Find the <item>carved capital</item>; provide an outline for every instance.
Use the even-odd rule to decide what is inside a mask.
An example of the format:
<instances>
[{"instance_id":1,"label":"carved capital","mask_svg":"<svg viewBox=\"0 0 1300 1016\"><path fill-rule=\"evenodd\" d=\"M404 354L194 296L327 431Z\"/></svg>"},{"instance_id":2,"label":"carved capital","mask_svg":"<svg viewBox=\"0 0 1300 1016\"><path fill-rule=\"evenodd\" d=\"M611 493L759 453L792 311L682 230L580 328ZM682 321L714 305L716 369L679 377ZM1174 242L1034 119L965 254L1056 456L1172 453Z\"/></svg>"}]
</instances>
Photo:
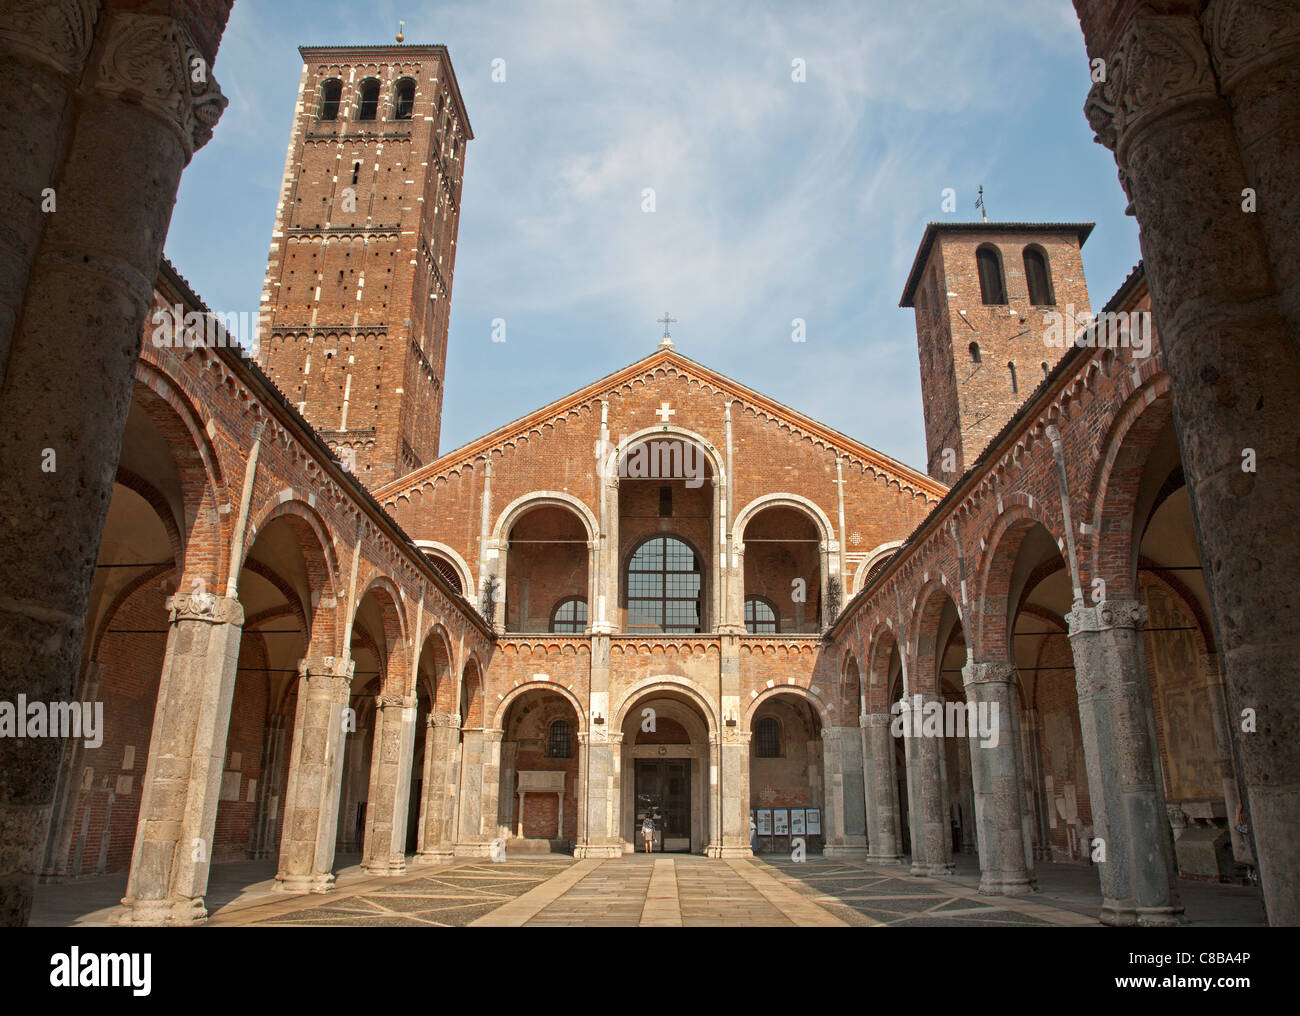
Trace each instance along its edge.
<instances>
[{"instance_id":1,"label":"carved capital","mask_svg":"<svg viewBox=\"0 0 1300 1016\"><path fill-rule=\"evenodd\" d=\"M99 0L0 0L0 45L59 73L71 75L80 71L89 56L100 5Z\"/></svg>"},{"instance_id":2,"label":"carved capital","mask_svg":"<svg viewBox=\"0 0 1300 1016\"><path fill-rule=\"evenodd\" d=\"M208 64L186 29L172 18L160 15L115 12L101 33L104 43L94 75L94 88L102 94L140 105L166 122L177 133L188 159L211 138L213 129L228 102L220 90Z\"/></svg>"},{"instance_id":3,"label":"carved capital","mask_svg":"<svg viewBox=\"0 0 1300 1016\"><path fill-rule=\"evenodd\" d=\"M408 697L400 694L382 694L376 697L376 708L380 710L391 709L404 709L414 707L417 700L412 696Z\"/></svg>"},{"instance_id":4,"label":"carved capital","mask_svg":"<svg viewBox=\"0 0 1300 1016\"><path fill-rule=\"evenodd\" d=\"M1145 624L1148 616L1148 609L1137 600L1107 600L1095 606L1088 606L1077 600L1070 612L1065 615L1070 637L1080 634L1092 633L1114 629L1132 629L1141 630Z\"/></svg>"},{"instance_id":5,"label":"carved capital","mask_svg":"<svg viewBox=\"0 0 1300 1016\"><path fill-rule=\"evenodd\" d=\"M201 621L214 624L225 624L242 625L244 620L243 609L237 598L221 596L203 592L175 593L166 600L170 622L174 624L183 621Z\"/></svg>"},{"instance_id":6,"label":"carved capital","mask_svg":"<svg viewBox=\"0 0 1300 1016\"><path fill-rule=\"evenodd\" d=\"M1216 99L1218 95L1208 53L1196 20L1188 16L1141 14L1132 17L1117 47L1105 60L1105 79L1094 83L1083 109L1099 143L1113 150L1123 170L1126 152L1132 138L1148 125L1190 103Z\"/></svg>"},{"instance_id":7,"label":"carved capital","mask_svg":"<svg viewBox=\"0 0 1300 1016\"><path fill-rule=\"evenodd\" d=\"M963 683L968 689L981 685L1013 685L1017 677L1017 669L1014 663L1007 661L971 662L962 668Z\"/></svg>"},{"instance_id":8,"label":"carved capital","mask_svg":"<svg viewBox=\"0 0 1300 1016\"><path fill-rule=\"evenodd\" d=\"M1300 57L1300 9L1290 0L1213 0L1202 17L1205 34L1224 92L1232 92L1244 80L1266 70L1275 62L1288 56L1295 58Z\"/></svg>"}]
</instances>

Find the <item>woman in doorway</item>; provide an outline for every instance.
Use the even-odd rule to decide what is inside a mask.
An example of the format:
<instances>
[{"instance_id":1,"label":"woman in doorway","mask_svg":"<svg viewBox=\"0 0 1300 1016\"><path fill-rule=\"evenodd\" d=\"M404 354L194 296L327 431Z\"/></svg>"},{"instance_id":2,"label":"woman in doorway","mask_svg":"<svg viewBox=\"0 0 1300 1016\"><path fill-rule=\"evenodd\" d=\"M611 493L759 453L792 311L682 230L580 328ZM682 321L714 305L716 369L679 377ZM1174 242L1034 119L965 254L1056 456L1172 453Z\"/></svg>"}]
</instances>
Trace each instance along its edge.
<instances>
[{"instance_id":1,"label":"woman in doorway","mask_svg":"<svg viewBox=\"0 0 1300 1016\"><path fill-rule=\"evenodd\" d=\"M654 824L651 818L647 815L643 821L641 830L646 854L652 852L655 830Z\"/></svg>"}]
</instances>

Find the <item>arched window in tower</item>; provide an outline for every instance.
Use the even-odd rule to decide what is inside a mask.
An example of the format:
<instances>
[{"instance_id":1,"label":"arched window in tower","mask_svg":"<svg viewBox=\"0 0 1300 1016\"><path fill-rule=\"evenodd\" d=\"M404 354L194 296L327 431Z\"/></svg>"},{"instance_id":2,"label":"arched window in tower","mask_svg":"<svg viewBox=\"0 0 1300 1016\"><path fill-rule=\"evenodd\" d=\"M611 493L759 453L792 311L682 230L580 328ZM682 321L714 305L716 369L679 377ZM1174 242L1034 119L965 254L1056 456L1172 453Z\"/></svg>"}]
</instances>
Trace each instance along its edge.
<instances>
[{"instance_id":1,"label":"arched window in tower","mask_svg":"<svg viewBox=\"0 0 1300 1016\"><path fill-rule=\"evenodd\" d=\"M775 717L767 716L758 720L755 731L756 755L760 758L782 758L781 745L781 733L779 721Z\"/></svg>"},{"instance_id":2,"label":"arched window in tower","mask_svg":"<svg viewBox=\"0 0 1300 1016\"><path fill-rule=\"evenodd\" d=\"M414 80L409 78L403 78L397 82L394 92L394 118L401 120L411 119L413 114L416 84Z\"/></svg>"},{"instance_id":3,"label":"arched window in tower","mask_svg":"<svg viewBox=\"0 0 1300 1016\"><path fill-rule=\"evenodd\" d=\"M328 79L321 84L321 102L319 112L319 120L334 120L338 118L342 91L342 82L338 79Z\"/></svg>"},{"instance_id":4,"label":"arched window in tower","mask_svg":"<svg viewBox=\"0 0 1300 1016\"><path fill-rule=\"evenodd\" d=\"M977 265L981 290L982 303L986 305L1002 305L1008 303L1000 253L991 245L982 245L976 252Z\"/></svg>"},{"instance_id":5,"label":"arched window in tower","mask_svg":"<svg viewBox=\"0 0 1300 1016\"><path fill-rule=\"evenodd\" d=\"M969 351L971 362L977 364L981 362L981 353L979 345L977 342L971 342L969 346Z\"/></svg>"},{"instance_id":6,"label":"arched window in tower","mask_svg":"<svg viewBox=\"0 0 1300 1016\"><path fill-rule=\"evenodd\" d=\"M359 104L357 120L362 121L371 121L377 118L380 87L379 80L372 78L368 78L361 83L358 92Z\"/></svg>"},{"instance_id":7,"label":"arched window in tower","mask_svg":"<svg viewBox=\"0 0 1300 1016\"><path fill-rule=\"evenodd\" d=\"M1027 246L1023 252L1025 273L1030 303L1037 306L1048 306L1055 305L1055 300L1047 256L1043 250L1036 246Z\"/></svg>"},{"instance_id":8,"label":"arched window in tower","mask_svg":"<svg viewBox=\"0 0 1300 1016\"><path fill-rule=\"evenodd\" d=\"M571 729L569 723L564 720L555 720L550 724L547 751L547 757L554 758L569 758L571 754Z\"/></svg>"},{"instance_id":9,"label":"arched window in tower","mask_svg":"<svg viewBox=\"0 0 1300 1016\"><path fill-rule=\"evenodd\" d=\"M751 595L745 599L745 623L747 632L751 634L775 634L779 633L778 615L774 606L770 601L761 596Z\"/></svg>"},{"instance_id":10,"label":"arched window in tower","mask_svg":"<svg viewBox=\"0 0 1300 1016\"><path fill-rule=\"evenodd\" d=\"M1008 366L1010 381L1011 393L1018 393L1018 382L1015 364L1009 361Z\"/></svg>"},{"instance_id":11,"label":"arched window in tower","mask_svg":"<svg viewBox=\"0 0 1300 1016\"><path fill-rule=\"evenodd\" d=\"M559 601L552 613L550 629L552 633L573 634L581 634L585 632L587 623L587 603L585 598L573 596L565 598Z\"/></svg>"},{"instance_id":12,"label":"arched window in tower","mask_svg":"<svg viewBox=\"0 0 1300 1016\"><path fill-rule=\"evenodd\" d=\"M675 536L648 538L636 548L629 560L626 576L627 604L627 632L632 633L699 633L702 629L702 573L699 554L688 544Z\"/></svg>"}]
</instances>

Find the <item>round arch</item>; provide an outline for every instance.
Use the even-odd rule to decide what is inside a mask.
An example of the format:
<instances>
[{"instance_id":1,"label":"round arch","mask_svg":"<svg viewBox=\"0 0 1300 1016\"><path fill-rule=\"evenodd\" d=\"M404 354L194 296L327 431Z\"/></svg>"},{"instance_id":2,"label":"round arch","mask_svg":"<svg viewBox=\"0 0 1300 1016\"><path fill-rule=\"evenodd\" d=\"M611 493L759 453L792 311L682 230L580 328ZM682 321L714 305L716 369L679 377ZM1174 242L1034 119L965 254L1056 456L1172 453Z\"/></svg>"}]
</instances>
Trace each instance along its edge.
<instances>
[{"instance_id":1,"label":"round arch","mask_svg":"<svg viewBox=\"0 0 1300 1016\"><path fill-rule=\"evenodd\" d=\"M620 731L628 715L638 702L657 693L676 693L688 699L697 707L704 718L710 736L719 730L718 712L714 704L687 679L673 675L659 675L644 678L632 685L620 700L619 705L609 726L611 730Z\"/></svg>"},{"instance_id":2,"label":"round arch","mask_svg":"<svg viewBox=\"0 0 1300 1016\"><path fill-rule=\"evenodd\" d=\"M828 729L834 725L830 722L828 708L821 698L809 689L796 685L779 685L766 689L754 696L746 707L743 719L743 730L751 730L753 716L765 701L781 695L786 695L807 700L814 706L823 730Z\"/></svg>"},{"instance_id":3,"label":"round arch","mask_svg":"<svg viewBox=\"0 0 1300 1016\"><path fill-rule=\"evenodd\" d=\"M827 544L835 539L835 532L828 516L816 503L805 497L790 493L780 492L763 495L753 500L738 513L732 528L737 542L743 544L745 529L753 517L766 508L777 507L786 507L800 511L809 516L817 527L821 538Z\"/></svg>"},{"instance_id":4,"label":"round arch","mask_svg":"<svg viewBox=\"0 0 1300 1016\"><path fill-rule=\"evenodd\" d=\"M953 597L947 584L937 579L931 579L923 585L916 596L913 614L913 628L909 640L912 666L904 669L906 692L939 692L937 668L942 647L938 645L939 626L945 601L952 604L959 624L965 633L969 630L959 604Z\"/></svg>"},{"instance_id":5,"label":"round arch","mask_svg":"<svg viewBox=\"0 0 1300 1016\"><path fill-rule=\"evenodd\" d=\"M433 551L445 558L460 578L464 597L470 599L476 589L471 568L460 553L445 543L429 540L414 540L415 545L418 549Z\"/></svg>"},{"instance_id":6,"label":"round arch","mask_svg":"<svg viewBox=\"0 0 1300 1016\"><path fill-rule=\"evenodd\" d=\"M855 571L853 582L853 594L860 593L873 567L884 558L891 556L903 543L902 539L883 543L870 551Z\"/></svg>"},{"instance_id":7,"label":"round arch","mask_svg":"<svg viewBox=\"0 0 1300 1016\"><path fill-rule=\"evenodd\" d=\"M493 729L504 729L504 721L512 704L530 692L539 691L551 692L565 699L574 711L578 720L578 734L584 733L588 729L586 713L576 695L566 686L551 681L529 680L514 686L503 695L493 712Z\"/></svg>"},{"instance_id":8,"label":"round arch","mask_svg":"<svg viewBox=\"0 0 1300 1016\"><path fill-rule=\"evenodd\" d=\"M599 537L599 524L593 512L584 502L565 491L538 490L522 495L511 502L500 514L493 531L493 539L499 547L520 517L537 507L560 507L569 509L579 516L587 532L588 539L594 541Z\"/></svg>"},{"instance_id":9,"label":"round arch","mask_svg":"<svg viewBox=\"0 0 1300 1016\"><path fill-rule=\"evenodd\" d=\"M679 439L692 444L702 451L710 463L716 483L726 483L726 472L722 459L717 450L704 436L688 429L670 424L664 424L641 429L623 437L619 444L613 447L602 463L601 476L617 482L620 474L618 468L619 460L635 446L651 439Z\"/></svg>"},{"instance_id":10,"label":"round arch","mask_svg":"<svg viewBox=\"0 0 1300 1016\"><path fill-rule=\"evenodd\" d=\"M1032 498L1022 496L1021 503L1009 505L995 521L989 532L977 575L980 610L976 612L976 630L968 631L968 644L975 658L1008 659L1010 651L1010 605L1008 601L1012 577L1022 544L1035 527L1041 528L1052 540L1073 583L1076 578L1060 550L1061 539L1053 521Z\"/></svg>"}]
</instances>

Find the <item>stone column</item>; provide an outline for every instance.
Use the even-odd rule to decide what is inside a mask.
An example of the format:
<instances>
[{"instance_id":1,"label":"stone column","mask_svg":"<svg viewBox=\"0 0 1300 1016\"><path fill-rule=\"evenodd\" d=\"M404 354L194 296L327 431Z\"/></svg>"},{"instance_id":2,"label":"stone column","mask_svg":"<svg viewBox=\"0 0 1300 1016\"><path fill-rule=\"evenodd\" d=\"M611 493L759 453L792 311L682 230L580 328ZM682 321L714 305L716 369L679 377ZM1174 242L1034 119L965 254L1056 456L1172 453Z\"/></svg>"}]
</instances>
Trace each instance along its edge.
<instances>
[{"instance_id":1,"label":"stone column","mask_svg":"<svg viewBox=\"0 0 1300 1016\"><path fill-rule=\"evenodd\" d=\"M1095 841L1100 840L1105 853L1098 861L1103 900L1101 921L1113 925L1157 925L1179 923L1183 909L1178 899L1172 837L1160 778L1153 711L1141 631L1148 612L1138 601L1108 600L1092 608L1078 601L1066 617L1075 665L1080 720L1088 777Z\"/></svg>"},{"instance_id":2,"label":"stone column","mask_svg":"<svg viewBox=\"0 0 1300 1016\"><path fill-rule=\"evenodd\" d=\"M197 593L173 595L167 601L171 624L159 688L127 889L122 904L128 909L121 923L150 924L193 924L208 917L203 901L208 879L244 614L238 599Z\"/></svg>"},{"instance_id":3,"label":"stone column","mask_svg":"<svg viewBox=\"0 0 1300 1016\"><path fill-rule=\"evenodd\" d=\"M454 856L454 836L452 828L456 809L455 761L454 757L459 737L460 717L454 714L429 713L425 738L425 764L420 815L420 830L415 864L440 864L450 862Z\"/></svg>"},{"instance_id":4,"label":"stone column","mask_svg":"<svg viewBox=\"0 0 1300 1016\"><path fill-rule=\"evenodd\" d=\"M1044 792L1041 758L1039 747L1039 717L1036 708L1024 709L1021 730L1022 754L1027 801L1027 812L1032 822L1032 856L1035 861L1051 859L1049 831Z\"/></svg>"},{"instance_id":5,"label":"stone column","mask_svg":"<svg viewBox=\"0 0 1300 1016\"><path fill-rule=\"evenodd\" d=\"M1233 756L1232 723L1228 713L1226 697L1218 654L1203 652L1200 656L1201 670L1206 677L1207 701L1212 721L1217 759L1234 859L1242 863L1255 864L1254 856L1237 827L1237 816L1241 803L1237 780L1236 764Z\"/></svg>"},{"instance_id":6,"label":"stone column","mask_svg":"<svg viewBox=\"0 0 1300 1016\"><path fill-rule=\"evenodd\" d=\"M1300 489L1300 413L1300 340L1296 328L1296 206L1291 197L1298 167L1295 137L1295 12L1282 6L1216 0L1203 23L1194 17L1157 13L1147 2L1129 5L1133 14L1118 32L1092 31L1088 54L1118 72L1095 84L1084 109L1099 141L1115 152L1121 178L1141 227L1141 246L1172 389L1174 419L1198 531L1198 541L1222 652L1230 710L1253 708L1258 716L1258 734L1234 731L1268 916L1273 924L1300 924L1300 836L1300 737L1300 685L1294 679L1294 646L1300 643L1300 614L1279 590L1292 589L1300 569L1300 540L1294 539L1295 492ZM1091 20L1103 20L1094 0L1075 0ZM1256 212L1242 208L1248 186L1258 189ZM1207 25L1214 57L1204 42ZM1254 471L1242 469L1249 453Z\"/></svg>"},{"instance_id":7,"label":"stone column","mask_svg":"<svg viewBox=\"0 0 1300 1016\"><path fill-rule=\"evenodd\" d=\"M504 734L503 729L485 729L484 734L484 746L482 788L482 834L489 843L499 836L499 828L501 751Z\"/></svg>"},{"instance_id":8,"label":"stone column","mask_svg":"<svg viewBox=\"0 0 1300 1016\"><path fill-rule=\"evenodd\" d=\"M981 874L980 892L991 894L1020 895L1036 889L1030 859L1026 857L1022 805L1024 792L1013 718L1018 707L1016 691L1017 669L1010 661L969 662L962 670L967 702L975 706L977 716L988 719L989 739L981 739L979 729L972 730L968 719L967 736L975 801L975 819Z\"/></svg>"},{"instance_id":9,"label":"stone column","mask_svg":"<svg viewBox=\"0 0 1300 1016\"><path fill-rule=\"evenodd\" d=\"M862 741L859 727L832 727L822 730L822 738L827 808L834 827L828 827L824 850L824 856L859 859L867 857L868 851L863 774Z\"/></svg>"},{"instance_id":10,"label":"stone column","mask_svg":"<svg viewBox=\"0 0 1300 1016\"><path fill-rule=\"evenodd\" d=\"M953 873L950 817L944 807L945 793L943 783L942 738L921 734L921 717L913 715L905 736L909 796L913 807L909 809L912 834L912 857L911 874L919 876L939 876ZM933 702L942 709L942 699L933 693L912 693L911 702L920 704L923 709Z\"/></svg>"},{"instance_id":11,"label":"stone column","mask_svg":"<svg viewBox=\"0 0 1300 1016\"><path fill-rule=\"evenodd\" d=\"M320 656L303 660L298 667L300 675L285 797L276 890L292 892L325 892L332 889L345 738L346 714L355 662L347 657Z\"/></svg>"},{"instance_id":12,"label":"stone column","mask_svg":"<svg viewBox=\"0 0 1300 1016\"><path fill-rule=\"evenodd\" d=\"M57 0L44 4L7 0L0 4L0 80L7 108L0 116L0 155L6 168L0 199L6 218L0 245L0 452L0 572L6 585L0 603L0 700L65 701L75 692L95 563L109 506L145 320L181 172L195 150L207 141L225 103L205 59L182 24L167 15L99 10L90 0ZM0 739L0 925L26 923L51 817L61 746L56 739ZM202 84L191 80L192 59L209 68Z\"/></svg>"},{"instance_id":13,"label":"stone column","mask_svg":"<svg viewBox=\"0 0 1300 1016\"><path fill-rule=\"evenodd\" d=\"M489 854L489 838L483 835L485 739L483 729L463 729L461 747L460 778L458 800L458 823L454 850L455 856L481 857Z\"/></svg>"},{"instance_id":14,"label":"stone column","mask_svg":"<svg viewBox=\"0 0 1300 1016\"><path fill-rule=\"evenodd\" d=\"M864 714L863 718L864 762L866 781L865 789L869 840L869 851L867 859L873 863L901 864L902 856L900 839L895 748L890 729L892 716L886 712Z\"/></svg>"},{"instance_id":15,"label":"stone column","mask_svg":"<svg viewBox=\"0 0 1300 1016\"><path fill-rule=\"evenodd\" d=\"M621 824L621 800L620 757L623 734L594 729L591 733L579 733L579 740L585 751L587 774L585 799L580 819L586 831L575 848L575 858L614 858L623 856L624 839Z\"/></svg>"},{"instance_id":16,"label":"stone column","mask_svg":"<svg viewBox=\"0 0 1300 1016\"><path fill-rule=\"evenodd\" d=\"M383 694L377 700L362 866L363 870L372 875L399 875L406 871L405 852L411 777L414 754L414 736L418 705L416 696Z\"/></svg>"}]
</instances>

